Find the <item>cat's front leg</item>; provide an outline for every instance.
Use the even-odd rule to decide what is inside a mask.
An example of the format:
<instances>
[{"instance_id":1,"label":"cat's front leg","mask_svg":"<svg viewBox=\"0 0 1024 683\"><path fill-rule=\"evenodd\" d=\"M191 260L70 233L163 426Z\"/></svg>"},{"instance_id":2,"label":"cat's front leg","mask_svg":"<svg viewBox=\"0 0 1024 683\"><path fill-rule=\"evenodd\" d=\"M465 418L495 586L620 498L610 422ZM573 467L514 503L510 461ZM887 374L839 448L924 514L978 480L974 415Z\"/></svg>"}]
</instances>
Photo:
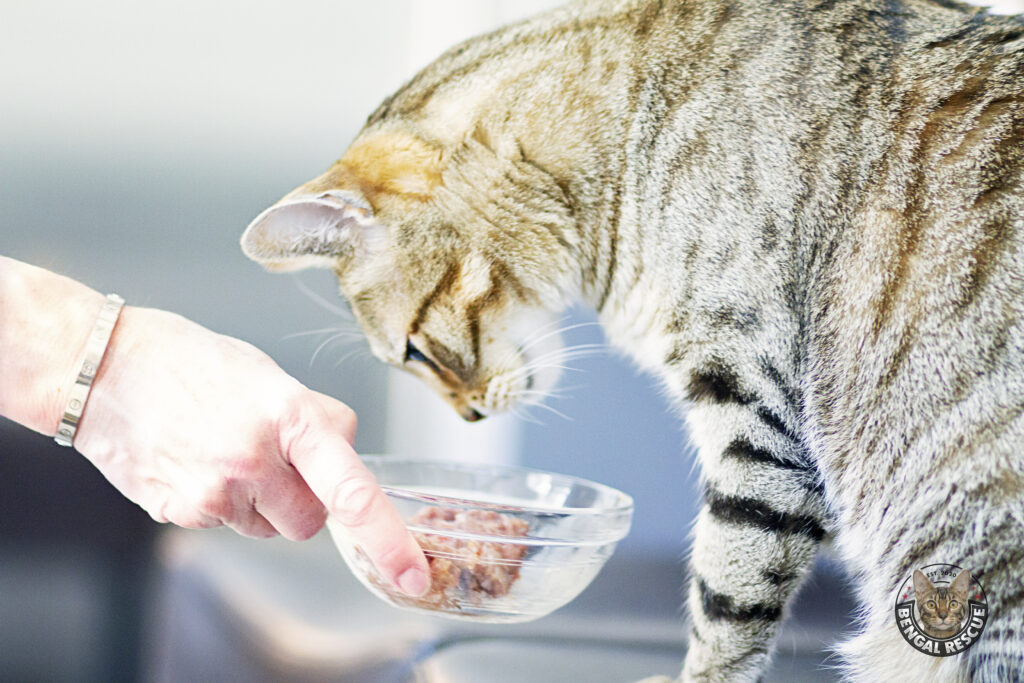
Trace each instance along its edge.
<instances>
[{"instance_id":1,"label":"cat's front leg","mask_svg":"<svg viewBox=\"0 0 1024 683\"><path fill-rule=\"evenodd\" d=\"M818 545L826 533L826 509L816 473L801 451L798 440L776 413L754 399L733 398L692 409L690 416L691 432L698 447L705 480L704 504L695 524L688 603L690 622L688 649L682 676L682 681L756 681L768 664L777 633L790 599L810 570Z\"/></svg>"}]
</instances>

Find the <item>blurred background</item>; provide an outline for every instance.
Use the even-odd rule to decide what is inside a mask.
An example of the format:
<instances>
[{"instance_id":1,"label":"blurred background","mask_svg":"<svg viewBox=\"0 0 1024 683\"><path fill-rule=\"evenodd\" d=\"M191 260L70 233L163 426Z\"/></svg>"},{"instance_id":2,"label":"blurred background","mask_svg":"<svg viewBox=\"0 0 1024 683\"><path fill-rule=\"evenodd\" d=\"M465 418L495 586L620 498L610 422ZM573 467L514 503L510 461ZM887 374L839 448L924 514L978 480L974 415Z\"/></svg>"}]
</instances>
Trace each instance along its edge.
<instances>
[{"instance_id":1,"label":"blurred background","mask_svg":"<svg viewBox=\"0 0 1024 683\"><path fill-rule=\"evenodd\" d=\"M259 346L302 383L347 402L359 415L358 451L515 463L582 476L625 490L636 499L634 527L605 572L572 609L527 629L465 631L428 620L400 617L356 586L324 533L305 543L247 540L219 531L162 529L114 490L82 457L0 418L0 681L197 680L498 681L497 667L482 677L471 670L481 662L500 663L590 661L606 678L570 676L569 680L617 680L675 670L682 656L681 579L687 532L698 505L696 478L684 431L654 384L613 353L583 360L562 380L568 397L550 403L562 416L536 408L533 422L504 417L466 426L430 393L369 357L362 343L342 345L323 330L340 324L332 275L322 272L271 276L243 257L237 241L249 220L295 186L324 170L339 156L380 101L428 61L458 40L558 4L549 0L280 0L0 1L0 253L77 278L101 292L118 292L134 305L166 308ZM839 612L834 621L809 621L789 634L775 680L830 680L820 667L824 643L847 622L837 580L824 571L816 586ZM600 330L591 324L569 332L569 343L601 342ZM565 680L555 662L539 673L513 675L509 680ZM570 311L566 326L594 322L587 310ZM618 668L642 660L650 670Z\"/></svg>"}]
</instances>

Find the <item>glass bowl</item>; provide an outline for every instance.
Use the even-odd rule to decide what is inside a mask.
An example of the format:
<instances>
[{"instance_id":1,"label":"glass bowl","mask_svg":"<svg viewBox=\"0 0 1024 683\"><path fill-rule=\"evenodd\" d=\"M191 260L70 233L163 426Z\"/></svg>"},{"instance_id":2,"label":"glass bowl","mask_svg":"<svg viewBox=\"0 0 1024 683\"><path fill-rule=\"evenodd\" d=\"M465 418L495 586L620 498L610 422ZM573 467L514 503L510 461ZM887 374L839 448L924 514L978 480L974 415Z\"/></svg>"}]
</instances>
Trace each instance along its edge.
<instances>
[{"instance_id":1,"label":"glass bowl","mask_svg":"<svg viewBox=\"0 0 1024 683\"><path fill-rule=\"evenodd\" d=\"M411 460L388 456L363 456L365 462L425 552L431 567L431 587L426 595L415 599L402 593L379 574L342 527L329 519L327 526L347 565L370 591L393 606L459 619L496 623L526 622L541 617L570 602L593 580L630 527L633 503L628 495L609 487L574 477L521 468Z\"/></svg>"}]
</instances>

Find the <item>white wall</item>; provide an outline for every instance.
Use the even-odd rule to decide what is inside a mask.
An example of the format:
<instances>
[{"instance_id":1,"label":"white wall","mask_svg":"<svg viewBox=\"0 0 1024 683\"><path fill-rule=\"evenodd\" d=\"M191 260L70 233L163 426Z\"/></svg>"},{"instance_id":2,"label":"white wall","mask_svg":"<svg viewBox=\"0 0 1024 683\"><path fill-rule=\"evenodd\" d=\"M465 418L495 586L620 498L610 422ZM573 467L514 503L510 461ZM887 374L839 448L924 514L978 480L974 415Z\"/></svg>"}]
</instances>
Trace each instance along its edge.
<instances>
[{"instance_id":1,"label":"white wall","mask_svg":"<svg viewBox=\"0 0 1024 683\"><path fill-rule=\"evenodd\" d=\"M977 0L972 4L977 4L981 6L989 7L991 12L999 14L1019 14L1024 13L1024 0L994 0L987 2L981 0Z\"/></svg>"},{"instance_id":2,"label":"white wall","mask_svg":"<svg viewBox=\"0 0 1024 683\"><path fill-rule=\"evenodd\" d=\"M229 0L93 0L9 0L0 3L0 123L2 133L29 136L36 141L97 147L145 145L133 151L172 152L181 148L241 151L249 147L299 149L312 145L323 145L325 158L338 153L365 117L368 109L398 84L405 75L406 60L402 44L407 33L408 0L370 3L311 0L292 2Z\"/></svg>"}]
</instances>

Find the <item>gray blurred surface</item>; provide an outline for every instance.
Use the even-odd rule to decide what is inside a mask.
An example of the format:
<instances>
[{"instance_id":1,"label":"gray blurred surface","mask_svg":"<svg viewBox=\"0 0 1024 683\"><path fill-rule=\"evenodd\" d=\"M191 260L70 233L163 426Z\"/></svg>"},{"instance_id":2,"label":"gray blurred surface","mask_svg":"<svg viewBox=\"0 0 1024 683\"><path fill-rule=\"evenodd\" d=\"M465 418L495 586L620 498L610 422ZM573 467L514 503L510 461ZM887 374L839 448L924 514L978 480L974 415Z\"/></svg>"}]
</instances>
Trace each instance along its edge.
<instances>
[{"instance_id":1,"label":"gray blurred surface","mask_svg":"<svg viewBox=\"0 0 1024 683\"><path fill-rule=\"evenodd\" d=\"M576 601L548 616L528 624L484 625L432 617L391 607L370 594L348 571L326 533L298 546L281 541L253 542L221 530L206 532L176 531L164 536L160 547L161 581L147 675L148 680L345 681L349 683L559 683L567 680L594 683L626 683L648 675L677 673L685 652L681 603L682 563L671 557L639 557L618 552ZM827 562L821 562L799 599L779 641L779 652L767 682L828 681L835 678L824 666L828 646L849 623L853 606L841 575Z\"/></svg>"},{"instance_id":2,"label":"gray blurred surface","mask_svg":"<svg viewBox=\"0 0 1024 683\"><path fill-rule=\"evenodd\" d=\"M43 546L0 549L0 615L25 615L17 619L0 619L0 672L6 681L97 681L109 674L106 660L108 653L106 644L112 616L107 604L112 597L104 561L82 548L56 550Z\"/></svg>"}]
</instances>

